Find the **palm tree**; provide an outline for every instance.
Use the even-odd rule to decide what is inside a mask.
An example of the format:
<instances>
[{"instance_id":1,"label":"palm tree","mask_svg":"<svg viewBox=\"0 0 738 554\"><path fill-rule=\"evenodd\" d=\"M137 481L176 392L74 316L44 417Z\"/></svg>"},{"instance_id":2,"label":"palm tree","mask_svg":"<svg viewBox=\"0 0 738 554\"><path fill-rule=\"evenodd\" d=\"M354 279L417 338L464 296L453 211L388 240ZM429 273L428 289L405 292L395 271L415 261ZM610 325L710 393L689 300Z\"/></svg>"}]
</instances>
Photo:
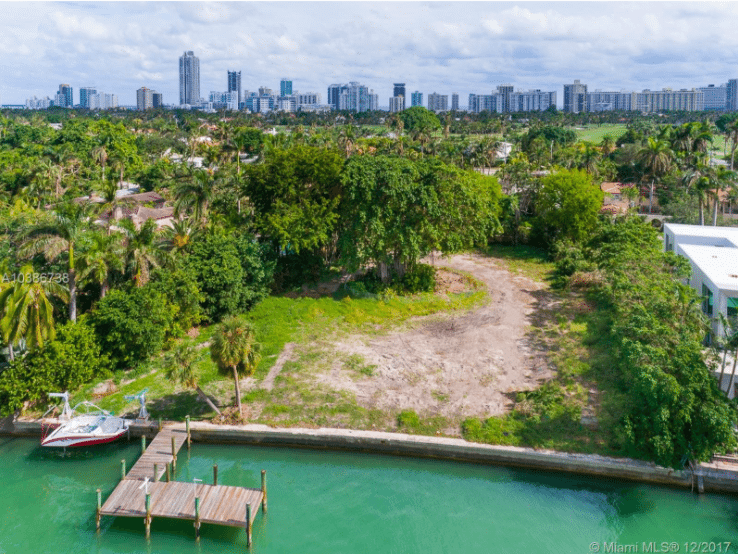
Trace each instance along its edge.
<instances>
[{"instance_id":1,"label":"palm tree","mask_svg":"<svg viewBox=\"0 0 738 554\"><path fill-rule=\"evenodd\" d=\"M120 225L126 238L125 259L125 265L130 271L136 286L141 287L148 282L151 268L159 266L159 253L155 244L158 229L156 223L153 219L148 219L138 230L132 221L125 219L120 221Z\"/></svg>"},{"instance_id":2,"label":"palm tree","mask_svg":"<svg viewBox=\"0 0 738 554\"><path fill-rule=\"evenodd\" d=\"M202 400L204 400L213 411L220 415L221 413L219 409L200 387L198 382L199 378L197 370L197 363L199 356L199 352L196 346L189 344L180 343L171 350L165 357L165 363L167 364L166 375L167 379L195 390Z\"/></svg>"},{"instance_id":3,"label":"palm tree","mask_svg":"<svg viewBox=\"0 0 738 554\"><path fill-rule=\"evenodd\" d=\"M111 235L96 231L91 236L91 244L80 256L80 264L79 279L83 282L94 282L100 286L100 299L104 298L109 290L109 278L112 271L122 271L124 267L123 261L125 253L120 234Z\"/></svg>"},{"instance_id":4,"label":"palm tree","mask_svg":"<svg viewBox=\"0 0 738 554\"><path fill-rule=\"evenodd\" d=\"M210 349L211 359L222 369L232 369L235 385L236 401L239 417L242 417L242 406L238 367L242 366L245 372L251 373L260 360L260 345L255 339L255 332L251 324L236 317L229 317L218 325L214 333Z\"/></svg>"},{"instance_id":5,"label":"palm tree","mask_svg":"<svg viewBox=\"0 0 738 554\"><path fill-rule=\"evenodd\" d=\"M189 211L193 220L202 223L206 222L208 209L214 197L215 191L215 180L211 171L202 169L197 169L190 172L187 179L177 185L174 192L175 196L174 213L175 217L179 217L183 211Z\"/></svg>"},{"instance_id":6,"label":"palm tree","mask_svg":"<svg viewBox=\"0 0 738 554\"><path fill-rule=\"evenodd\" d=\"M54 213L55 219L52 223L35 227L26 235L27 239L20 249L21 256L30 257L42 252L48 261L56 260L65 252L67 256L68 266L69 305L69 317L71 321L76 321L76 271L75 246L88 230L90 205L68 202L59 206Z\"/></svg>"},{"instance_id":7,"label":"palm tree","mask_svg":"<svg viewBox=\"0 0 738 554\"><path fill-rule=\"evenodd\" d=\"M93 160L101 165L101 180L104 180L105 170L105 166L108 159L108 154L104 146L102 145L95 148L91 151L91 155Z\"/></svg>"},{"instance_id":8,"label":"palm tree","mask_svg":"<svg viewBox=\"0 0 738 554\"><path fill-rule=\"evenodd\" d=\"M174 219L172 222L172 227L165 228L162 233L162 239L160 243L160 247L167 252L178 254L186 251L191 241L197 233L197 229L193 227L191 221L187 219Z\"/></svg>"},{"instance_id":9,"label":"palm tree","mask_svg":"<svg viewBox=\"0 0 738 554\"><path fill-rule=\"evenodd\" d=\"M642 181L650 176L651 182L649 201L649 214L652 209L654 183L669 171L671 167L673 158L673 153L666 141L649 137L646 146L639 151L638 156L638 160L644 168L642 177Z\"/></svg>"},{"instance_id":10,"label":"palm tree","mask_svg":"<svg viewBox=\"0 0 738 554\"><path fill-rule=\"evenodd\" d=\"M2 316L0 323L4 342L9 345L10 357L13 357L13 344L23 338L30 351L43 347L44 341L53 340L55 334L53 312L53 307L49 299L50 296L55 296L66 302L69 302L69 291L61 284L53 280L45 280L37 279L33 268L30 264L23 267L12 285L6 287L0 294L0 304Z\"/></svg>"}]
</instances>

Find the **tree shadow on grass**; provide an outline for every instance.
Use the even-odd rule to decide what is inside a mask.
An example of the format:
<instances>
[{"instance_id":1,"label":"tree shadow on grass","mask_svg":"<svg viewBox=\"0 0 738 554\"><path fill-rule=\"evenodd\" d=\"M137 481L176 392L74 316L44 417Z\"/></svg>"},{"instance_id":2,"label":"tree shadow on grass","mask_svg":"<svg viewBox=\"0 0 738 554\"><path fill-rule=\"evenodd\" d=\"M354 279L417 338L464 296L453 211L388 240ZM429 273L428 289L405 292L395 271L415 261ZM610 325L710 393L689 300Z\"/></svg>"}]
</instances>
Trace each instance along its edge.
<instances>
[{"instance_id":1,"label":"tree shadow on grass","mask_svg":"<svg viewBox=\"0 0 738 554\"><path fill-rule=\"evenodd\" d=\"M146 407L152 419L176 420L183 421L188 414L191 418L204 419L209 419L216 415L204 401L199 396L195 391L181 391L175 394L171 394L148 401ZM137 413L127 414L135 417Z\"/></svg>"}]
</instances>

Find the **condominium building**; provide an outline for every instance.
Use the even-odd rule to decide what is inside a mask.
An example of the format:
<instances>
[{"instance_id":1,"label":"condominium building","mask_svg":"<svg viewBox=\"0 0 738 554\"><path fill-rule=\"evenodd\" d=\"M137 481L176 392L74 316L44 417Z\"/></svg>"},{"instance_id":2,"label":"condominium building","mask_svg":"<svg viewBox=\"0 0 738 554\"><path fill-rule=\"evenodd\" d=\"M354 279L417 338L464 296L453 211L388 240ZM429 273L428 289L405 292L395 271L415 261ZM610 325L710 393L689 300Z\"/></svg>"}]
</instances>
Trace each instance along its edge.
<instances>
[{"instance_id":1,"label":"condominium building","mask_svg":"<svg viewBox=\"0 0 738 554\"><path fill-rule=\"evenodd\" d=\"M329 104L335 106L334 109L358 112L373 111L378 109L378 96L371 90L357 82L351 82L346 85L331 85L328 90L329 100ZM332 103L337 95L337 104Z\"/></svg>"},{"instance_id":2,"label":"condominium building","mask_svg":"<svg viewBox=\"0 0 738 554\"><path fill-rule=\"evenodd\" d=\"M544 111L550 107L556 105L556 91L547 92L538 89L525 92L521 91L509 93L507 99L509 112L523 112Z\"/></svg>"},{"instance_id":3,"label":"condominium building","mask_svg":"<svg viewBox=\"0 0 738 554\"><path fill-rule=\"evenodd\" d=\"M404 110L405 106L405 99L402 95L389 98L389 112L394 113L399 112Z\"/></svg>"},{"instance_id":4,"label":"condominium building","mask_svg":"<svg viewBox=\"0 0 738 554\"><path fill-rule=\"evenodd\" d=\"M727 84L716 86L711 84L706 87L701 87L697 89L703 93L703 101L704 105L703 109L707 111L722 111L726 109L727 99Z\"/></svg>"},{"instance_id":5,"label":"condominium building","mask_svg":"<svg viewBox=\"0 0 738 554\"><path fill-rule=\"evenodd\" d=\"M211 91L209 97L209 101L212 105L213 110L225 109L234 111L239 109L239 92L234 90L234 91L221 92Z\"/></svg>"},{"instance_id":6,"label":"condominium building","mask_svg":"<svg viewBox=\"0 0 738 554\"><path fill-rule=\"evenodd\" d=\"M573 84L568 85L564 85L564 101L563 108L565 112L572 113L579 113L588 111L587 102L587 84L581 84L579 80L575 80Z\"/></svg>"},{"instance_id":7,"label":"condominium building","mask_svg":"<svg viewBox=\"0 0 738 554\"><path fill-rule=\"evenodd\" d=\"M289 96L293 94L293 85L292 80L286 78L282 78L280 82L280 96L284 97Z\"/></svg>"},{"instance_id":8,"label":"condominium building","mask_svg":"<svg viewBox=\"0 0 738 554\"><path fill-rule=\"evenodd\" d=\"M54 105L58 107L73 108L74 104L73 101L73 88L68 84L60 84L58 92L55 96Z\"/></svg>"},{"instance_id":9,"label":"condominium building","mask_svg":"<svg viewBox=\"0 0 738 554\"><path fill-rule=\"evenodd\" d=\"M227 92L237 92L238 102L238 106L240 107L242 101L241 88L241 71L227 71Z\"/></svg>"},{"instance_id":10,"label":"condominium building","mask_svg":"<svg viewBox=\"0 0 738 554\"><path fill-rule=\"evenodd\" d=\"M428 95L428 110L436 112L436 113L448 111L448 95L444 95L438 94L434 92L434 93Z\"/></svg>"},{"instance_id":11,"label":"condominium building","mask_svg":"<svg viewBox=\"0 0 738 554\"><path fill-rule=\"evenodd\" d=\"M96 87L80 87L79 92L80 90L80 100L79 104L81 108L93 109L90 104L90 97L97 94Z\"/></svg>"},{"instance_id":12,"label":"condominium building","mask_svg":"<svg viewBox=\"0 0 738 554\"><path fill-rule=\"evenodd\" d=\"M738 79L730 79L726 86L726 111L738 111Z\"/></svg>"},{"instance_id":13,"label":"condominium building","mask_svg":"<svg viewBox=\"0 0 738 554\"><path fill-rule=\"evenodd\" d=\"M482 95L471 93L469 97L468 111L475 113L479 113L485 111L496 113L503 113L503 102L502 95L498 94Z\"/></svg>"},{"instance_id":14,"label":"condominium building","mask_svg":"<svg viewBox=\"0 0 738 554\"><path fill-rule=\"evenodd\" d=\"M154 101L154 94L158 95L158 103L161 104L161 95L155 91L146 87L142 87L137 90L137 109L141 111L155 108Z\"/></svg>"},{"instance_id":15,"label":"condominium building","mask_svg":"<svg viewBox=\"0 0 738 554\"><path fill-rule=\"evenodd\" d=\"M502 106L502 112L510 112L510 95L513 93L514 89L513 85L509 84L505 84L497 86L497 91L501 98Z\"/></svg>"},{"instance_id":16,"label":"condominium building","mask_svg":"<svg viewBox=\"0 0 738 554\"><path fill-rule=\"evenodd\" d=\"M25 105L26 109L36 110L41 109L47 109L53 105L53 101L47 96L44 98L39 99L34 96L31 98L26 100Z\"/></svg>"},{"instance_id":17,"label":"condominium building","mask_svg":"<svg viewBox=\"0 0 738 554\"><path fill-rule=\"evenodd\" d=\"M459 111L459 97L458 93L453 93L451 97L451 110L454 111Z\"/></svg>"},{"instance_id":18,"label":"condominium building","mask_svg":"<svg viewBox=\"0 0 738 554\"><path fill-rule=\"evenodd\" d=\"M509 89L510 85L497 86L499 92L487 95L470 94L468 108L469 112L478 113L484 111L498 113L543 111L556 104L556 92L536 90L514 92Z\"/></svg>"},{"instance_id":19,"label":"condominium building","mask_svg":"<svg viewBox=\"0 0 738 554\"><path fill-rule=\"evenodd\" d=\"M394 83L393 88L393 95L390 101L390 108L392 108L393 104L392 98L401 98L401 101L395 100L393 105L398 109L394 110L390 109L390 111L401 111L405 109L405 105L406 91L405 83Z\"/></svg>"},{"instance_id":20,"label":"condominium building","mask_svg":"<svg viewBox=\"0 0 738 554\"><path fill-rule=\"evenodd\" d=\"M593 112L612 111L633 111L637 105L637 93L624 91L617 92L597 90L587 94L587 104L588 110Z\"/></svg>"},{"instance_id":21,"label":"condominium building","mask_svg":"<svg viewBox=\"0 0 738 554\"><path fill-rule=\"evenodd\" d=\"M180 105L191 105L200 103L200 69L199 58L194 55L193 51L186 51L179 59L179 73Z\"/></svg>"},{"instance_id":22,"label":"condominium building","mask_svg":"<svg viewBox=\"0 0 738 554\"><path fill-rule=\"evenodd\" d=\"M411 94L411 105L412 107L419 106L423 106L423 93L418 91L416 91Z\"/></svg>"},{"instance_id":23,"label":"condominium building","mask_svg":"<svg viewBox=\"0 0 738 554\"><path fill-rule=\"evenodd\" d=\"M694 89L689 90L683 89L676 91L666 88L660 91L655 91L645 90L637 94L637 104L636 109L642 112L675 111L702 111L704 108L704 95L701 91Z\"/></svg>"}]
</instances>

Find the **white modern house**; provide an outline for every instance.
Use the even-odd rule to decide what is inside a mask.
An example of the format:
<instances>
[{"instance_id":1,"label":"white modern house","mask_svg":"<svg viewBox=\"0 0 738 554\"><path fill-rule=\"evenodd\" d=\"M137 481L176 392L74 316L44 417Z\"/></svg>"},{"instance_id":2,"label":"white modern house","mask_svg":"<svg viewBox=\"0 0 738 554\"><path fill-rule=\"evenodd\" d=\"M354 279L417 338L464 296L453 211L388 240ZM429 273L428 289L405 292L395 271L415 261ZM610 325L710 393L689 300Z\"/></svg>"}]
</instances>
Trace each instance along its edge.
<instances>
[{"instance_id":1,"label":"white modern house","mask_svg":"<svg viewBox=\"0 0 738 554\"><path fill-rule=\"evenodd\" d=\"M702 309L706 316L711 319L714 336L722 336L725 331L719 313L728 318L738 318L738 228L675 224L665 223L664 228L664 251L671 251L688 259L693 270L688 282L703 298Z\"/></svg>"}]
</instances>

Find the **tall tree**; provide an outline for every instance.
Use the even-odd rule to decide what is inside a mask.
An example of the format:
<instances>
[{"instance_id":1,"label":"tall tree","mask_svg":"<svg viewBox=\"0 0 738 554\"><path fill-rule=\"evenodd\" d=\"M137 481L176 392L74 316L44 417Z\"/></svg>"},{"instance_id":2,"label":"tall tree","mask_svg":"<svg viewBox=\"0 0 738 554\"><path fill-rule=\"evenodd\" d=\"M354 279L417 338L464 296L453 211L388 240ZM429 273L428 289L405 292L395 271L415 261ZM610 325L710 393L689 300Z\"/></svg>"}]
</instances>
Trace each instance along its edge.
<instances>
[{"instance_id":1,"label":"tall tree","mask_svg":"<svg viewBox=\"0 0 738 554\"><path fill-rule=\"evenodd\" d=\"M126 219L119 222L126 240L125 251L125 264L130 272L137 287L141 287L148 282L151 268L159 266L159 259L160 251L157 247L158 230L156 223L153 219L146 220L138 230L130 220Z\"/></svg>"},{"instance_id":2,"label":"tall tree","mask_svg":"<svg viewBox=\"0 0 738 554\"><path fill-rule=\"evenodd\" d=\"M202 169L194 169L189 172L185 179L176 185L174 193L175 197L175 216L177 217L186 212L190 215L193 221L203 224L207 221L208 210L214 198L216 185L213 171Z\"/></svg>"},{"instance_id":3,"label":"tall tree","mask_svg":"<svg viewBox=\"0 0 738 554\"><path fill-rule=\"evenodd\" d=\"M125 251L120 234L107 234L96 230L90 237L90 244L79 254L80 264L79 279L83 282L91 282L100 286L100 299L104 298L109 290L109 281L112 271L122 271L124 267L124 257Z\"/></svg>"},{"instance_id":4,"label":"tall tree","mask_svg":"<svg viewBox=\"0 0 738 554\"><path fill-rule=\"evenodd\" d=\"M77 314L77 297L75 247L89 228L89 221L90 205L85 203L68 202L57 206L53 214L53 222L37 226L28 233L25 241L20 250L22 256L29 257L42 252L48 261L53 261L66 254L68 271L69 303L69 320L76 321Z\"/></svg>"},{"instance_id":5,"label":"tall tree","mask_svg":"<svg viewBox=\"0 0 738 554\"><path fill-rule=\"evenodd\" d=\"M239 371L240 366L246 374L252 372L260 360L260 345L255 338L255 330L251 324L236 317L229 317L218 325L214 333L210 348L211 358L222 369L228 369L232 371L235 384L236 402L239 418L243 415L242 408Z\"/></svg>"},{"instance_id":6,"label":"tall tree","mask_svg":"<svg viewBox=\"0 0 738 554\"><path fill-rule=\"evenodd\" d=\"M33 267L29 264L23 267L11 286L6 287L0 294L0 304L2 315L0 326L3 330L3 339L10 347L12 357L12 345L20 339L24 339L28 349L32 351L43 347L45 341L52 340L55 336L53 308L49 297L55 296L64 301L69 301L68 290L61 284L53 280L39 278Z\"/></svg>"}]
</instances>

